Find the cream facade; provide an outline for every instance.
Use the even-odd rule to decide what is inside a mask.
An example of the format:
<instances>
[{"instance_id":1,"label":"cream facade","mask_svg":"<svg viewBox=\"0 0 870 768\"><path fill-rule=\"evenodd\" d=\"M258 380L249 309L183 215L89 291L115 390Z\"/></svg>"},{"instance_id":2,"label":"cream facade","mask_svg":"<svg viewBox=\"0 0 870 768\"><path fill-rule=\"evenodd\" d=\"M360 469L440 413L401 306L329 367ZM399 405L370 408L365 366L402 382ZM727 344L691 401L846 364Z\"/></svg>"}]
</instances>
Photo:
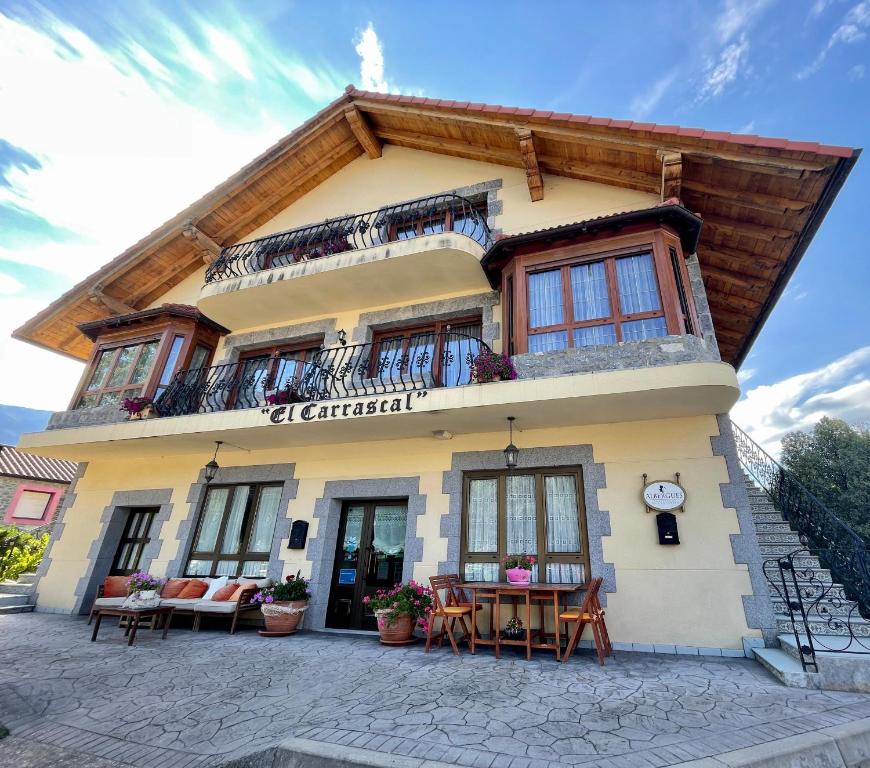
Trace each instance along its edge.
<instances>
[{"instance_id":1,"label":"cream facade","mask_svg":"<svg viewBox=\"0 0 870 768\"><path fill-rule=\"evenodd\" d=\"M623 648L739 653L774 636L773 616L727 413L740 394L733 365L720 360L717 334L697 253L700 219L665 195L621 185L542 173L543 199L531 201L529 169L384 144L378 158L359 155L239 240L251 244L244 261L229 262L226 250L145 304L103 326L87 323L96 348L68 412L57 415L47 431L25 436L21 447L81 463L80 475L63 507L38 588L38 611L88 612L102 579L116 570L125 521L137 509L151 509L149 540L134 566L162 577L206 575L200 568L237 569L236 577L253 564L276 580L300 572L311 580L315 593L306 626L314 631L334 627L340 588L359 583L376 571L340 565L362 558L363 541L349 543L351 520L367 520L367 505L380 505L405 520L400 540L391 532L391 550L370 544L377 565L425 583L432 575L457 572L470 579L500 573L495 555L512 554L503 539L505 526L517 525L510 506L518 501L472 499L474 477L509 487L513 475L542 485L532 515L549 535L555 520L547 477L576 477L572 501L560 501L560 515L573 514L583 539L571 560L584 580L601 575L611 638ZM237 552L199 549L216 489L245 487L246 498L274 489L275 519L263 535L256 501L248 501L238 520L229 501L216 537L237 524L252 538L260 536L259 560L227 566ZM643 503L643 480L679 480L687 495L683 509L675 513L679 545L660 544L655 515ZM462 370L487 349L511 359L518 376L495 381ZM378 240L348 247L350 228L336 235L329 223L377 211ZM137 393L154 395L158 418L118 421L117 398ZM486 533L469 533L481 505L497 550L486 550L495 566L478 567ZM508 472L504 452L508 417L515 417L519 464ZM207 483L203 467L219 446L219 470ZM291 524L308 523L303 545L291 542ZM303 247L292 233L303 228L318 233ZM136 361L110 386L126 354ZM425 346L430 357L414 363L414 356ZM475 220L474 235L457 222Z\"/></svg>"}]
</instances>

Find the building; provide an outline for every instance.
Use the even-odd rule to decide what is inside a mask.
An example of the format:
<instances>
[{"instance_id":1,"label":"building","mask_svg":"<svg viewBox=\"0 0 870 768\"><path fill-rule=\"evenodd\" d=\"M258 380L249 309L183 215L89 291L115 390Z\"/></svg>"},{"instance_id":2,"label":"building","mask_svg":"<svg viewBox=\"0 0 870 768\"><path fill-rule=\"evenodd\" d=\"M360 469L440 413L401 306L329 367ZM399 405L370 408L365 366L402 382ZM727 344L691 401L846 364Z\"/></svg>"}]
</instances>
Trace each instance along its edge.
<instances>
[{"instance_id":1,"label":"building","mask_svg":"<svg viewBox=\"0 0 870 768\"><path fill-rule=\"evenodd\" d=\"M537 580L574 581L603 576L611 637L626 645L738 652L772 634L773 615L727 413L739 396L736 371L859 155L848 148L529 110L361 92L350 87L340 98L193 205L144 238L17 330L16 337L88 362L68 411L54 415L47 430L23 437L25 448L81 464L38 587L40 611L87 612L98 585L111 570L138 567L159 575L310 575L314 591L307 627L371 627L361 596L400 578L425 581L436 572L459 572L471 579L499 579L504 555L521 550L538 555ZM645 480L679 483L686 500L674 518L658 518L641 495ZM491 351L510 355L518 377L492 381L479 357ZM130 395L155 398L156 417L125 421L118 403ZM508 471L505 454L511 416L519 463ZM219 464L210 483L204 465Z\"/></svg>"},{"instance_id":2,"label":"building","mask_svg":"<svg viewBox=\"0 0 870 768\"><path fill-rule=\"evenodd\" d=\"M76 474L76 463L65 460L40 456L22 452L9 445L0 445L0 510L4 511L0 522L27 530L32 530L48 526L52 523L56 511L62 502L66 491Z\"/></svg>"}]
</instances>

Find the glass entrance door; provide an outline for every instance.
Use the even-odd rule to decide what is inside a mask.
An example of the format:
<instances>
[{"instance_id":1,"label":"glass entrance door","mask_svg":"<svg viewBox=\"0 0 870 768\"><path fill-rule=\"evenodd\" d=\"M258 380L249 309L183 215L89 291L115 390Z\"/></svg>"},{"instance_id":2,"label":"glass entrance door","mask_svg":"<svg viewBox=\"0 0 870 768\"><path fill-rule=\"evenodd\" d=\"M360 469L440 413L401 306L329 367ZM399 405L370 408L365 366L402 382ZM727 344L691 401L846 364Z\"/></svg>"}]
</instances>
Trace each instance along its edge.
<instances>
[{"instance_id":1,"label":"glass entrance door","mask_svg":"<svg viewBox=\"0 0 870 768\"><path fill-rule=\"evenodd\" d=\"M402 580L407 518L407 504L403 501L377 501L373 502L346 502L342 512L326 625L331 628L376 630L375 616L364 606L363 597L374 595L377 590L390 588Z\"/></svg>"}]
</instances>

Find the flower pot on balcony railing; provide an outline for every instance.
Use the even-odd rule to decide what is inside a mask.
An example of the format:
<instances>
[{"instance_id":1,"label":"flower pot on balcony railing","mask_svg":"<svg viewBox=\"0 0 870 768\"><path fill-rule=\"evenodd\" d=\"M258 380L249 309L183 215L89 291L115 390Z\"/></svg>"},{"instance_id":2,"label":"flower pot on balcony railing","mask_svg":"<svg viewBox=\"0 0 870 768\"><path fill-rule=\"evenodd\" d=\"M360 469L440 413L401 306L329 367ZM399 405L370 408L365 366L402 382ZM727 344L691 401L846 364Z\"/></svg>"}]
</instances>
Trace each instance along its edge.
<instances>
[{"instance_id":1,"label":"flower pot on balcony railing","mask_svg":"<svg viewBox=\"0 0 870 768\"><path fill-rule=\"evenodd\" d=\"M266 404L271 406L278 405L288 405L292 400L292 394L289 388L269 391L265 396Z\"/></svg>"},{"instance_id":2,"label":"flower pot on balcony railing","mask_svg":"<svg viewBox=\"0 0 870 768\"><path fill-rule=\"evenodd\" d=\"M486 383L507 380L513 380L517 378L517 374L510 356L494 352L487 348L482 350L472 361L471 368L471 381L478 383Z\"/></svg>"},{"instance_id":3,"label":"flower pot on balcony railing","mask_svg":"<svg viewBox=\"0 0 870 768\"><path fill-rule=\"evenodd\" d=\"M158 415L153 406L153 399L146 397L135 397L131 398L124 398L121 405L120 410L128 412L128 420L136 420L152 418Z\"/></svg>"}]
</instances>

